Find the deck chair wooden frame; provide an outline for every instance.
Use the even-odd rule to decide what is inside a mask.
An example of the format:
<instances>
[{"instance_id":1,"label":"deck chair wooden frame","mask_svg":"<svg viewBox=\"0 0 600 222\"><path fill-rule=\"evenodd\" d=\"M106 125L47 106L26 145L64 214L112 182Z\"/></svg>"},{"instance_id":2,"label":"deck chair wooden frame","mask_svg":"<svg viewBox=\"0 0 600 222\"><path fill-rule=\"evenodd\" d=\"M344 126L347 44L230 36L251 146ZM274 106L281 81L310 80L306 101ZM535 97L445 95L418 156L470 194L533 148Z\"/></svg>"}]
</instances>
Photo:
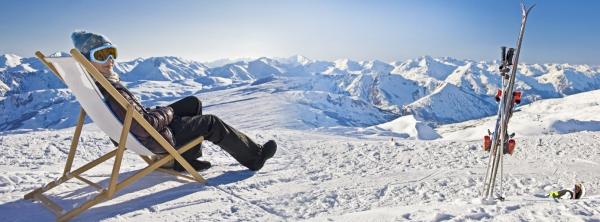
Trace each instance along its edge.
<instances>
[{"instance_id":1,"label":"deck chair wooden frame","mask_svg":"<svg viewBox=\"0 0 600 222\"><path fill-rule=\"evenodd\" d=\"M79 139L84 123L86 112L82 106L79 116L62 176L56 180L49 183L25 195L24 199L36 200L40 202L57 216L57 221L67 221L95 205L113 198L114 194L143 177L156 170L189 179L193 182L206 183L205 179L197 173L195 169L181 156L182 153L202 143L204 137L199 137L176 149L163 138L133 107L76 48L70 51L72 56L92 78L96 81L126 110L126 114L121 131L118 146L113 150L92 161L89 162L74 170L71 169L77 148ZM156 161L146 155L139 155L148 165L131 176L118 182L120 167L124 152L127 146L127 139L131 125L135 121L142 127L169 153ZM73 178L75 178L99 190L99 194L79 206L67 211L44 195L43 193ZM106 188L83 177L81 174L113 157L115 157L115 159L110 178L108 187ZM186 175L172 170L159 168L168 162L173 160L178 162L191 176ZM58 78L64 81L60 74L52 63L48 61L42 53L38 51L36 55Z\"/></svg>"}]
</instances>

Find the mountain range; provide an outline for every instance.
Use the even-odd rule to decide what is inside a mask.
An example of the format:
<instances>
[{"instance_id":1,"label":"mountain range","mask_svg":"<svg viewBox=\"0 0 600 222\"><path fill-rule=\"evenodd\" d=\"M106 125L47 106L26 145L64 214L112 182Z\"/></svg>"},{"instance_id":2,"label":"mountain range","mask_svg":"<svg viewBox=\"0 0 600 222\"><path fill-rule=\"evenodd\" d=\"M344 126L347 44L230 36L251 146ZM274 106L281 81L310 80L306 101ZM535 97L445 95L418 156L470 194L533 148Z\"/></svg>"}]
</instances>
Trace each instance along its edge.
<instances>
[{"instance_id":1,"label":"mountain range","mask_svg":"<svg viewBox=\"0 0 600 222\"><path fill-rule=\"evenodd\" d=\"M413 115L415 120L432 127L495 115L497 105L493 97L500 83L497 61L482 61L464 60L447 57L436 58L425 56L404 61L389 62L340 59L333 61L316 60L297 55L287 58L260 58L251 60L245 59L217 66L176 57L161 57L141 58L115 64L115 71L134 93L148 106L167 104L181 97L222 90L232 90L236 93L262 93L259 95L286 95L279 97L282 104L303 104L280 112L297 113L287 118L300 119L303 124L288 126L310 128L344 126L373 126L387 122L402 116ZM0 114L0 130L47 128L62 128L74 125L78 110L78 104L62 82L57 78L34 57L27 58L12 54L0 55ZM600 67L587 65L557 64L521 64L518 69L516 87L523 92L523 104L545 99L561 97L600 88ZM301 119L308 113L322 116L329 120ZM68 56L68 53L58 52L50 56Z\"/></svg>"}]
</instances>

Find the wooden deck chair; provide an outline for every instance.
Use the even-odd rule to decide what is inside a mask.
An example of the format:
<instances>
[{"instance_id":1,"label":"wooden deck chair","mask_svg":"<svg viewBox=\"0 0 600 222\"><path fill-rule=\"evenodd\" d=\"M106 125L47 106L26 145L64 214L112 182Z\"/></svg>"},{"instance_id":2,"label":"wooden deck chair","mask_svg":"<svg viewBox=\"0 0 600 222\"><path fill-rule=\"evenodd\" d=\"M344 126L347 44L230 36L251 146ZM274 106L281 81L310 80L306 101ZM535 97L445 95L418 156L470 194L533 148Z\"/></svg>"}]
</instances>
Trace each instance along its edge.
<instances>
[{"instance_id":1,"label":"wooden deck chair","mask_svg":"<svg viewBox=\"0 0 600 222\"><path fill-rule=\"evenodd\" d=\"M54 73L64 82L74 95L81 105L81 109L68 156L62 176L44 186L25 195L25 199L38 200L53 212L57 217L57 221L66 221L76 216L94 205L111 199L115 193L146 175L156 170L168 173L202 183L206 182L196 171L180 154L198 145L203 141L203 137L199 137L181 147L177 150L166 141L126 100L77 49L71 49L72 57L52 58L46 58L40 51L36 52L36 56ZM116 149L86 164L75 170L71 169L86 114L90 117L93 122L112 139L119 142ZM73 209L66 211L47 197L43 193L73 178L78 179L98 189L100 193L93 198ZM143 127L169 154L155 161L148 157L154 154L144 146L129 132L131 125L135 121ZM81 176L84 172L113 157L114 155L115 159L108 187L105 188ZM132 151L140 156L149 165L131 176L118 182L120 167L125 149ZM123 122L119 121L109 108L102 95L94 83L96 81L127 111ZM160 166L174 159L192 176L185 175L172 170L162 169Z\"/></svg>"}]
</instances>

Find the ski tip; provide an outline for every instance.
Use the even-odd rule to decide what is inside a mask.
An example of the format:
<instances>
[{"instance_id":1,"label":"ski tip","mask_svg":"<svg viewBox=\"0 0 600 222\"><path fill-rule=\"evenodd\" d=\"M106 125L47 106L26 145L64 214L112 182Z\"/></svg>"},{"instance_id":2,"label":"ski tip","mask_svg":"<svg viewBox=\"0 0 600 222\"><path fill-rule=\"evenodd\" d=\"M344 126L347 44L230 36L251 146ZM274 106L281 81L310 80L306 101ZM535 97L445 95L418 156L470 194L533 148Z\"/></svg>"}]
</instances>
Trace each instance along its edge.
<instances>
[{"instance_id":1,"label":"ski tip","mask_svg":"<svg viewBox=\"0 0 600 222\"><path fill-rule=\"evenodd\" d=\"M523 17L527 17L528 14L529 16L529 11L530 13L532 8L533 10L533 6L534 8L536 4L534 4L528 7L527 6L525 3L525 1L521 1L521 14Z\"/></svg>"},{"instance_id":2,"label":"ski tip","mask_svg":"<svg viewBox=\"0 0 600 222\"><path fill-rule=\"evenodd\" d=\"M522 16L526 17L530 12L536 5L537 4L534 4L529 7L528 8L523 0L521 2L521 6Z\"/></svg>"},{"instance_id":3,"label":"ski tip","mask_svg":"<svg viewBox=\"0 0 600 222\"><path fill-rule=\"evenodd\" d=\"M531 5L527 10L527 14L529 14L529 12L537 5L535 4Z\"/></svg>"}]
</instances>

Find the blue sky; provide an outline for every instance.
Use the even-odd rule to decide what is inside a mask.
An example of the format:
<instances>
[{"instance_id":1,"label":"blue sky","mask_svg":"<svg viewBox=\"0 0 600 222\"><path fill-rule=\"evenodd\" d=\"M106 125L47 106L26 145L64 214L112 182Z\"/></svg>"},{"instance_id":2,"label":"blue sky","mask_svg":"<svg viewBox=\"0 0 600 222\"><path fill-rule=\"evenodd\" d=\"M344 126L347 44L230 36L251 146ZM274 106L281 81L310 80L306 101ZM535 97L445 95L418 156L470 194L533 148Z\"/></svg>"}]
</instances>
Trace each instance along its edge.
<instances>
[{"instance_id":1,"label":"blue sky","mask_svg":"<svg viewBox=\"0 0 600 222\"><path fill-rule=\"evenodd\" d=\"M519 27L519 0L480 0L358 1L315 0L299 1L245 1L239 0L203 1L160 1L156 0L140 1L73 1L59 0L53 1L10 0L0 2L0 54L13 53L29 58L37 49L47 53L67 50L73 47L69 35L77 28L106 34L120 49L121 60L143 57L172 55L200 61L209 61L222 58L257 57L285 57L298 54L315 59L333 60L339 58L348 58L356 60L369 60L398 61L425 55L454 57L464 59L493 60L498 58L500 45L515 45ZM530 17L524 42L521 61L532 63L568 62L600 65L600 1L588 1L528 0L527 4L538 3Z\"/></svg>"}]
</instances>

